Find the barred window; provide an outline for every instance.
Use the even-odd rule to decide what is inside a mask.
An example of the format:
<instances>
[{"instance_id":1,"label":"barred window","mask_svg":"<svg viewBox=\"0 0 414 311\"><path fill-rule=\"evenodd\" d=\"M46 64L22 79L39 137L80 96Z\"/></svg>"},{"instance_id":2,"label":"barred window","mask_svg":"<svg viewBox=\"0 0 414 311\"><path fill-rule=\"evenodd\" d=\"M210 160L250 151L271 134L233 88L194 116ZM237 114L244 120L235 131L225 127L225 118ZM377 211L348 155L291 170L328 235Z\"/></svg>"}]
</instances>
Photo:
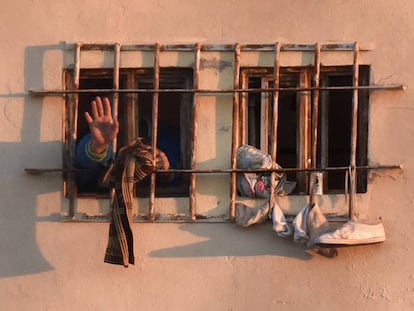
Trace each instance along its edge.
<instances>
[{"instance_id":1,"label":"barred window","mask_svg":"<svg viewBox=\"0 0 414 311\"><path fill-rule=\"evenodd\" d=\"M137 187L136 197L149 197L147 211L135 213L140 220L234 221L236 202L239 198L236 189L237 174L244 171L237 168L236 158L237 148L244 144L252 145L269 154L282 168L276 170L287 174L288 179L297 183L294 195L310 195L311 201L315 194L314 189L316 174L323 179L323 194L350 194L349 215L353 213L355 193L367 191L367 170L401 168L397 165L370 165L368 159L369 105L371 92L378 90L403 90L404 85L373 85L370 81L372 69L370 63L360 63L360 53L370 51L355 43L323 44L276 44L178 44L122 45L118 43L98 44L75 43L71 51L74 60L63 69L64 77L63 90L29 90L33 96L64 96L64 167L56 169L25 169L29 173L64 171L65 195L69 200L68 216L72 220L76 214L76 198L81 197L109 197L108 189L84 189L77 183L76 176L82 173L74 167L76 145L89 130L83 114L90 109L90 101L97 96L108 96L111 100L113 115L120 121L120 132L114 144L114 152L139 136L151 138L151 144L162 149L163 140L173 145L174 149L166 152L174 161L171 171L177 178L174 184L162 184L157 177L167 172L156 169L151 175L151 180ZM200 178L205 189L213 185L218 193L216 202L218 212L211 216L209 200L197 206L198 185L201 174L214 177ZM188 205L176 204L188 209L183 212L173 211L172 216L157 211L155 196L188 200ZM195 157L206 153L210 156L208 161L201 161ZM203 138L214 145L205 145Z\"/></svg>"},{"instance_id":2,"label":"barred window","mask_svg":"<svg viewBox=\"0 0 414 311\"><path fill-rule=\"evenodd\" d=\"M313 91L296 91L311 88L314 69L307 67L289 67L280 69L280 93L278 97L277 161L284 168L303 168L310 167L312 110L313 100ZM330 89L322 92L319 99L318 132L317 167L343 167L349 165L351 152L351 134L353 118L352 112L353 94L352 89L340 89L342 87L352 87L353 73L353 66L330 66L321 68L320 79L322 87L340 87L336 89ZM266 92L250 92L245 100L246 110L244 141L249 144L269 153L272 142L271 127L274 96L265 90L274 88L274 77L273 68L242 68L243 85L251 89L264 89ZM367 166L368 109L369 105L369 93L365 90L359 91L357 147L357 166ZM323 193L343 193L346 187L347 171L328 171L321 174L324 178ZM288 178L298 183L293 193L300 194L309 194L309 183L304 172L288 172ZM359 69L359 79L361 87L369 85L370 69L369 65L361 65ZM357 171L357 192L367 192L367 171Z\"/></svg>"},{"instance_id":3,"label":"barred window","mask_svg":"<svg viewBox=\"0 0 414 311\"><path fill-rule=\"evenodd\" d=\"M172 92L164 92L159 94L158 105L158 118L157 122L158 148L165 152L173 169L188 169L191 163L188 151L191 146L191 116L192 94ZM151 144L153 120L153 100L154 92L143 92L134 93L121 93L119 97L118 117L120 124L120 132L117 139L117 149L128 144L139 136L145 138L147 143ZM111 89L114 77L112 69L81 69L79 83L79 90L96 90L96 92L80 93L78 100L77 111L70 111L70 114L77 115L77 123L76 132L77 142L90 132L84 116L86 112L91 112L91 102L96 96L107 97L113 100L111 93L99 93L100 89L104 90ZM154 70L150 68L138 68L136 69L121 69L119 73L119 89L125 89L149 90L154 89ZM160 72L159 85L160 90L177 89L192 89L193 68L162 68ZM165 182L158 182L156 186L156 196L188 196L188 174L184 175L179 173L174 175L173 181ZM78 196L95 196L108 195L108 188L99 187L97 183L77 184L76 189ZM149 181L147 180L137 187L137 196L149 196ZM73 89L73 70L65 70L66 89ZM68 124L68 132L74 126ZM68 101L67 106L71 107Z\"/></svg>"}]
</instances>

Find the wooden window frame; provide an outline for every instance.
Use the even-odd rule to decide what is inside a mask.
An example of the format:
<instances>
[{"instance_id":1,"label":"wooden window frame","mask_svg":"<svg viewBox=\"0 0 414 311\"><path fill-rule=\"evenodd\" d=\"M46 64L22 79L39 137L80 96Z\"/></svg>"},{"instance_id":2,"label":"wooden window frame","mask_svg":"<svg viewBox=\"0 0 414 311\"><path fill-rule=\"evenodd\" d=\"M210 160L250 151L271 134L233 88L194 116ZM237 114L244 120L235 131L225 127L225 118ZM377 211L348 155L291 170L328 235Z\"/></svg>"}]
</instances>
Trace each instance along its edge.
<instances>
[{"instance_id":1,"label":"wooden window frame","mask_svg":"<svg viewBox=\"0 0 414 311\"><path fill-rule=\"evenodd\" d=\"M272 102L273 98L272 93L265 90L274 88L274 78L273 67L254 67L250 68L241 68L241 87L247 89L255 87L262 90L262 92L243 94L240 115L242 115L240 129L240 139L243 144L250 143L266 153L271 153L271 143L272 139L271 126ZM311 148L311 139L312 109L313 95L311 91L296 92L296 112L297 116L296 125L296 165L290 168L310 168ZM368 128L369 92L360 89L359 96L357 147L357 165L364 166L368 164ZM328 126L329 120L327 107L330 102L329 97L332 92L338 92L338 89L333 91L322 91L319 100L320 111L318 126L318 135L319 139L317 165L321 168L332 166L328 162L328 146L329 142L328 135ZM283 88L312 88L312 81L313 67L288 67L280 68L280 84L285 80L292 80L294 84L288 85L279 85ZM329 87L328 82L329 77L334 76L349 77L352 84L353 66L330 66L321 68L321 87ZM297 183L294 194L309 194L310 188L308 174L298 171L290 174ZM323 192L329 194L348 192L347 185L348 172L342 172L344 183L343 188L330 188L327 180L329 175L335 172L328 172L324 173L325 180ZM367 192L367 171L358 171L357 176L357 193L363 193ZM359 71L360 86L369 86L370 66L361 65ZM260 104L260 122L251 121L249 112L254 110L253 106ZM349 103L349 114L352 104L352 90L346 90ZM261 81L252 86L251 82L254 78ZM278 106L283 105L280 93L278 99ZM347 162L340 165L348 165L351 157L350 150ZM351 137L350 132L347 145L351 145ZM348 126L350 131L352 125L352 117ZM353 84L341 85L347 88ZM284 116L279 114L279 121ZM261 133L255 134L255 129ZM256 101L253 105L250 101ZM257 125L256 129L251 127ZM256 137L256 141L251 142Z\"/></svg>"},{"instance_id":2,"label":"wooden window frame","mask_svg":"<svg viewBox=\"0 0 414 311\"><path fill-rule=\"evenodd\" d=\"M140 104L145 102L147 107L154 93L147 93L123 93L119 95L119 107L118 118L120 125L120 132L117 139L117 148L131 142L139 136L144 136L139 131L138 121L140 118L139 111ZM181 100L179 111L180 143L181 165L177 169L189 169L191 158L187 150L191 148L192 140L192 123L191 108L193 93L170 93L170 96L181 97L174 100ZM79 94L77 109L70 105L71 98L67 97L66 106L65 144L69 146L69 133L73 130L74 124L70 124L69 120L73 120L76 115L77 121L76 137L78 141L89 132L84 116L85 111L90 111L90 101L96 96L108 96L113 101L111 94L95 92L97 93L83 93ZM122 68L119 72L119 83L120 89L153 89L154 70L150 68ZM192 89L192 68L174 67L174 68L160 68L160 89ZM79 80L79 90L95 88L107 89L114 78L113 70L105 68L98 69L81 69ZM162 185L156 186L156 196L163 197L177 197L188 196L188 175L181 175L181 184L173 186ZM75 197L109 197L109 191L102 189L98 191L80 193L75 190ZM64 70L64 80L66 89L72 89L74 79L73 70ZM147 184L137 188L136 195L140 197L149 197L149 192ZM65 194L70 192L69 186L72 182L72 176L66 175ZM65 163L74 161L70 153L66 153ZM105 81L98 86L87 83L88 79L93 83L100 80ZM169 93L165 92L160 96L164 102L168 99ZM139 95L147 95L145 100L140 100Z\"/></svg>"}]
</instances>

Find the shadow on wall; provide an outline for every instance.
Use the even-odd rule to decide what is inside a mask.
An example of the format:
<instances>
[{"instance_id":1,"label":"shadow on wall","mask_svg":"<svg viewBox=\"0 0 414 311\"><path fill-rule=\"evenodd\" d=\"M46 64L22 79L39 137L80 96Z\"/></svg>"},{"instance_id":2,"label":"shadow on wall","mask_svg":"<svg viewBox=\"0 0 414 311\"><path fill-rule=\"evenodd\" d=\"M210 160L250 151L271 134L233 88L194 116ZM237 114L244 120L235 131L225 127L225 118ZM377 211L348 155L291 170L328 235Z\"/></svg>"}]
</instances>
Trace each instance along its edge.
<instances>
[{"instance_id":1,"label":"shadow on wall","mask_svg":"<svg viewBox=\"0 0 414 311\"><path fill-rule=\"evenodd\" d=\"M18 127L7 114L8 104L12 104L20 98L24 97L24 113L21 131L21 142L11 143L0 143L1 166L0 193L1 200L0 209L0 278L39 273L54 269L44 257L39 248L37 241L36 225L39 219L37 216L38 200L39 195L47 193L58 192L62 190L60 173L56 176L29 176L23 170L28 167L49 167L50 163L39 163L39 159L56 159L57 154L60 160L63 145L60 141L46 142L40 142L40 126L43 107L42 100L28 96L27 91L31 88L42 88L44 75L44 56L47 51L64 49L64 43L46 46L35 46L26 48L24 62L24 92L18 93L0 94L0 100L4 102L4 117L10 124L5 126ZM48 216L41 221L57 221L56 216Z\"/></svg>"},{"instance_id":2,"label":"shadow on wall","mask_svg":"<svg viewBox=\"0 0 414 311\"><path fill-rule=\"evenodd\" d=\"M66 49L63 43L54 45L28 47L25 52L24 77L24 92L18 93L0 94L0 99L4 104L5 120L11 123L7 126L18 128L7 115L8 104L14 104L24 97L24 113L22 123L20 142L0 142L0 172L2 177L0 181L0 195L2 199L0 205L0 278L10 277L40 273L55 269L44 256L39 248L37 226L39 221L50 222L59 222L57 214L38 215L38 210L42 208L39 204L39 198L43 194L62 192L62 180L60 174L52 175L30 176L23 171L28 167L50 168L52 162L61 162L62 141L41 142L40 131L44 106L42 99L27 96L28 89L42 89L44 76L44 57L47 52ZM295 244L291 241L280 238L273 232L270 224L266 223L248 228L243 228L230 224L184 224L181 229L192 233L197 236L208 238L208 240L194 244L158 250L148 254L153 257L200 257L223 256L251 256L268 255L298 258L302 260L308 260L312 258L303 245ZM49 208L55 213L60 207L54 206ZM50 163L42 163L40 159L51 159ZM47 202L46 204L61 204L61 202ZM52 240L56 238L52 236L48 239Z\"/></svg>"},{"instance_id":3,"label":"shadow on wall","mask_svg":"<svg viewBox=\"0 0 414 311\"><path fill-rule=\"evenodd\" d=\"M249 256L275 256L296 258L302 260L310 260L313 256L311 252L307 249L305 244L294 243L291 239L286 239L279 237L272 229L272 225L269 221L265 223L254 225L247 228L240 227L234 224L222 223L224 224L185 224L180 227L181 230L189 232L197 236L209 238L208 240L193 244L162 249L154 251L149 254L150 257L174 258L199 257L234 256L242 257Z\"/></svg>"},{"instance_id":4,"label":"shadow on wall","mask_svg":"<svg viewBox=\"0 0 414 311\"><path fill-rule=\"evenodd\" d=\"M61 183L53 181L58 179L47 176L32 176L26 175L24 171L25 163L30 163L30 157L36 156L36 150L41 147L30 148L23 143L0 143L1 162L0 171L2 178L0 182L0 195L1 199L0 208L0 278L18 276L43 272L53 270L53 268L45 258L39 248L37 240L37 224L39 220L37 213L39 194L60 191L59 186ZM56 216L47 216L41 221L57 221ZM27 150L33 150L33 153L27 155Z\"/></svg>"}]
</instances>

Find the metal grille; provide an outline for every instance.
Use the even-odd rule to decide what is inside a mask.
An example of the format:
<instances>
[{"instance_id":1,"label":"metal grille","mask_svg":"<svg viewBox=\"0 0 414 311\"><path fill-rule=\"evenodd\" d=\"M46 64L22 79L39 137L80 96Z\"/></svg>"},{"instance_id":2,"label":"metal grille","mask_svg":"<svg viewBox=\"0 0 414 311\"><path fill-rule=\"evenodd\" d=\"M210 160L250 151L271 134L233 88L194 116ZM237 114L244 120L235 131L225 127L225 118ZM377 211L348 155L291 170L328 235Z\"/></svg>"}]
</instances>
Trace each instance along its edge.
<instances>
[{"instance_id":1,"label":"metal grille","mask_svg":"<svg viewBox=\"0 0 414 311\"><path fill-rule=\"evenodd\" d=\"M66 146L67 150L67 157L66 169L26 169L26 172L35 174L62 171L67 172L67 196L69 200L69 219L74 220L75 214L76 187L74 179L74 160L77 137L77 113L80 93L107 93L113 95L112 108L114 117L118 118L119 106L119 93L153 93L152 138L152 145L157 146L157 134L159 94L163 92L193 93L193 112L191 162L191 169L179 169L171 171L179 173L190 174L189 209L189 221L200 221L196 214L196 174L231 174L229 215L228 220L233 221L235 216L236 188L236 181L237 173L247 171L237 169L236 160L236 150L244 140L244 131L239 125L243 127L246 109L240 102L241 95L251 92L264 92L271 93L273 100L270 135L271 139L270 153L273 160L277 161L278 104L280 92L298 92L313 91L311 142L311 166L304 168L288 168L270 171L274 174L276 172L311 172L310 176L311 180L315 178L315 172L326 171L349 171L351 180L349 208L349 215L352 219L355 203L355 174L357 169L399 169L400 165L374 166L356 166L356 148L358 96L360 90L378 91L383 90L405 90L404 85L378 85L360 86L358 82L359 53L369 50L362 47L357 43L343 44L322 44L318 43L309 45L293 44L283 44L278 42L274 44L252 45L233 44L221 45L207 44L173 45L162 45L158 43L151 45L122 45L118 43L104 44L88 44L78 43L74 44L73 88L65 90L28 90L32 96L68 96L69 100L68 141ZM353 111L350 161L349 166L339 167L316 167L316 155L318 143L318 108L320 91L353 90ZM198 146L197 134L199 98L199 94L222 94L231 92L233 105L232 122L231 169L196 169L196 154ZM154 74L153 89L120 89L119 83L121 56L123 51L145 51L152 52L154 56L153 65ZM91 50L102 51L113 51L113 89L79 89L80 71L82 67L81 55L83 51ZM200 89L199 79L201 56L205 52L233 52L234 56L233 64L234 72L233 88L217 89ZM193 87L186 89L160 89L160 60L163 53L172 51L194 53L193 70ZM284 88L279 86L280 74L280 54L290 51L312 52L314 56L313 72L313 86ZM244 84L241 86L240 72L241 60L244 52L273 52L273 78L274 82L272 88L250 88ZM353 85L334 87L320 86L320 80L321 52L332 52L353 53ZM156 172L164 172L160 169L151 175L148 220L156 221L155 193L156 181ZM310 201L314 202L315 190L313 185L310 190ZM114 151L118 148L116 140L113 145ZM275 198L272 190L271 198Z\"/></svg>"}]
</instances>

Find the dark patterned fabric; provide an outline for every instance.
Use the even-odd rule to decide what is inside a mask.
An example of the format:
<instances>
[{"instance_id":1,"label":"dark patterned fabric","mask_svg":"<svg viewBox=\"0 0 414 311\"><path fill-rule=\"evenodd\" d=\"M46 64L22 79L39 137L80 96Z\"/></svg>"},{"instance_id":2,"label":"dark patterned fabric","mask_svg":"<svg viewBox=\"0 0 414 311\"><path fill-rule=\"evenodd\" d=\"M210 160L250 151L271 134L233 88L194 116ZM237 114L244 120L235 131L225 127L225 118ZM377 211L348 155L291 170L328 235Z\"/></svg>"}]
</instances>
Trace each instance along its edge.
<instances>
[{"instance_id":1,"label":"dark patterned fabric","mask_svg":"<svg viewBox=\"0 0 414 311\"><path fill-rule=\"evenodd\" d=\"M135 184L143 179L154 170L152 150L151 146L144 144L142 139L139 138L128 146L121 148L116 157L115 163L110 165L101 182L104 185L113 189L111 205L112 209L109 231L109 237L104 259L104 262L114 264L122 265L126 267L130 264L134 264L133 235L131 228L132 217L134 202L134 192Z\"/></svg>"}]
</instances>

